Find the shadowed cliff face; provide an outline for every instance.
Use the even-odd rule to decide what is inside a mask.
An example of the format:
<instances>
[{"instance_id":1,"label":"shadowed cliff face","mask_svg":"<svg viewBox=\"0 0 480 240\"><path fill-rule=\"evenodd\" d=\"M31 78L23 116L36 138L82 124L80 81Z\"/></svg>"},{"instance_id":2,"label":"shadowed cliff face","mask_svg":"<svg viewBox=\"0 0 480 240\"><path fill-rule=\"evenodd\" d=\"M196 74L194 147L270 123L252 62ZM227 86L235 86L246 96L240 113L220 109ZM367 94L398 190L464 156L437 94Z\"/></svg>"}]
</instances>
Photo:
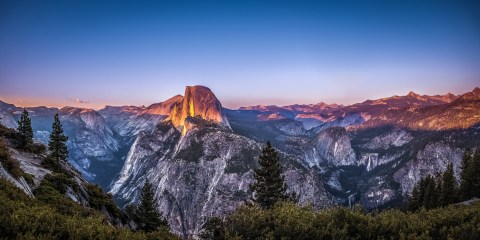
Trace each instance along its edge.
<instances>
[{"instance_id":1,"label":"shadowed cliff face","mask_svg":"<svg viewBox=\"0 0 480 240\"><path fill-rule=\"evenodd\" d=\"M187 120L188 117L199 117L205 120L217 123L223 127L230 128L229 123L224 113L220 102L209 88L201 86L186 86L185 94L182 101L175 104L169 118L175 127L181 130L183 135L190 129Z\"/></svg>"},{"instance_id":2,"label":"shadowed cliff face","mask_svg":"<svg viewBox=\"0 0 480 240\"><path fill-rule=\"evenodd\" d=\"M156 194L155 198L159 209L168 220L173 231L186 239L197 235L201 230L205 219L214 216L223 217L252 197L248 186L253 183L253 169L257 167L257 158L261 151L262 144L213 124L205 126L194 126L184 135L169 122L165 121L158 125L153 132L139 134L129 153L119 178L114 182L111 192L122 203L138 202L139 191L147 178L153 184ZM302 159L294 159L281 153L282 167L289 191L295 191L298 195L299 204L305 205L310 204L314 207L319 208L333 205L323 186L321 179L316 172L299 164Z\"/></svg>"}]
</instances>

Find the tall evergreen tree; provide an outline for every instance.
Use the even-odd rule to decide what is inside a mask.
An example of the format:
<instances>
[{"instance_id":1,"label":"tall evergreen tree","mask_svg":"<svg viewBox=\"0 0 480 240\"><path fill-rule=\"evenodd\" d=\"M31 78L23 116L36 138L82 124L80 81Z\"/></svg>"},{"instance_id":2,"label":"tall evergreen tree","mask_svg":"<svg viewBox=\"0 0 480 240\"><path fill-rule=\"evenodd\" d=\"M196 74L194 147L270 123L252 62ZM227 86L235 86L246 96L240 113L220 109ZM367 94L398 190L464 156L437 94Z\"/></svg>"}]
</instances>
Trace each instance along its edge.
<instances>
[{"instance_id":1,"label":"tall evergreen tree","mask_svg":"<svg viewBox=\"0 0 480 240\"><path fill-rule=\"evenodd\" d=\"M48 142L48 147L51 153L50 154L51 157L58 162L58 161L62 160L66 160L68 155L68 151L66 143L68 139L68 137L64 135L64 132L57 113L54 117L54 121L52 125L52 131L50 137L49 144Z\"/></svg>"},{"instance_id":2,"label":"tall evergreen tree","mask_svg":"<svg viewBox=\"0 0 480 240\"><path fill-rule=\"evenodd\" d=\"M436 186L435 178L432 176L428 175L425 179L425 188L424 203L424 207L428 209L436 208L439 195Z\"/></svg>"},{"instance_id":3,"label":"tall evergreen tree","mask_svg":"<svg viewBox=\"0 0 480 240\"><path fill-rule=\"evenodd\" d=\"M461 176L460 193L462 200L467 200L473 197L474 195L474 188L475 174L474 167L475 169L474 163L473 152L469 149L467 149L464 153L462 161L461 170Z\"/></svg>"},{"instance_id":4,"label":"tall evergreen tree","mask_svg":"<svg viewBox=\"0 0 480 240\"><path fill-rule=\"evenodd\" d=\"M31 124L31 119L30 119L28 111L24 108L24 109L18 122L18 127L17 129L19 133L19 139L20 147L25 148L27 148L33 144L33 132Z\"/></svg>"},{"instance_id":5,"label":"tall evergreen tree","mask_svg":"<svg viewBox=\"0 0 480 240\"><path fill-rule=\"evenodd\" d=\"M443 174L442 178L441 193L440 199L441 205L446 206L450 204L455 203L457 200L457 192L456 180L454 174L453 165L451 162L447 167L447 169Z\"/></svg>"},{"instance_id":6,"label":"tall evergreen tree","mask_svg":"<svg viewBox=\"0 0 480 240\"><path fill-rule=\"evenodd\" d=\"M423 205L423 201L421 198L420 184L415 184L415 185L412 191L408 200L408 208L410 211L414 211L418 209ZM423 181L423 180L424 179L420 180Z\"/></svg>"},{"instance_id":7,"label":"tall evergreen tree","mask_svg":"<svg viewBox=\"0 0 480 240\"><path fill-rule=\"evenodd\" d=\"M442 206L442 201L443 183L443 177L444 173L438 173L435 179L436 188L435 186L435 197L436 197L434 206L436 207Z\"/></svg>"},{"instance_id":8,"label":"tall evergreen tree","mask_svg":"<svg viewBox=\"0 0 480 240\"><path fill-rule=\"evenodd\" d=\"M262 153L259 157L259 168L254 171L254 177L255 181L254 184L250 185L250 189L254 192L253 200L263 208L271 208L277 201L289 200L295 198L295 194L291 196L287 194L287 186L282 175L282 170L277 151L271 146L270 142L267 142L267 146L263 148Z\"/></svg>"},{"instance_id":9,"label":"tall evergreen tree","mask_svg":"<svg viewBox=\"0 0 480 240\"><path fill-rule=\"evenodd\" d=\"M199 235L200 239L209 240L222 240L227 239L225 235L225 225L221 218L215 217L211 217L213 218L208 219L203 226L202 230Z\"/></svg>"},{"instance_id":10,"label":"tall evergreen tree","mask_svg":"<svg viewBox=\"0 0 480 240\"><path fill-rule=\"evenodd\" d=\"M147 180L142 188L140 198L140 202L136 210L136 217L140 226L140 229L149 232L156 230L163 226L168 227L167 221L163 218L161 214L158 210L155 201L154 196L154 192L152 188L152 184Z\"/></svg>"},{"instance_id":11,"label":"tall evergreen tree","mask_svg":"<svg viewBox=\"0 0 480 240\"><path fill-rule=\"evenodd\" d=\"M476 149L473 155L473 175L472 173L473 188L472 197L475 197L480 198L480 149Z\"/></svg>"}]
</instances>

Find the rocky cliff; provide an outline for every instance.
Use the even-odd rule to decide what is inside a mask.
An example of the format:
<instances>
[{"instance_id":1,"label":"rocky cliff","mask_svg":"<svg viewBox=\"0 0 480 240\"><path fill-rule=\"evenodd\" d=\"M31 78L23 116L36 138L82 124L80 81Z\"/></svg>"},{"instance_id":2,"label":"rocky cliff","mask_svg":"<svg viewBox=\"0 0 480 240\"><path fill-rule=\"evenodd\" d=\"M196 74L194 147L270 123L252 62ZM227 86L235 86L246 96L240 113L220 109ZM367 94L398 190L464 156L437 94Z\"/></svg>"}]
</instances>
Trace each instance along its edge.
<instances>
[{"instance_id":1,"label":"rocky cliff","mask_svg":"<svg viewBox=\"0 0 480 240\"><path fill-rule=\"evenodd\" d=\"M217 123L221 126L228 128L231 128L225 115L221 104L209 88L201 86L186 86L185 93L181 102L178 102L174 105L169 117L174 126L181 129L183 135L185 135L187 131L190 127L187 121L186 121L188 117L199 117L205 120Z\"/></svg>"},{"instance_id":2,"label":"rocky cliff","mask_svg":"<svg viewBox=\"0 0 480 240\"><path fill-rule=\"evenodd\" d=\"M253 182L252 171L257 165L256 158L261 150L262 144L234 133L216 125L205 125L192 128L184 135L168 120L157 126L152 133L139 135L129 153L124 167L121 172L119 179L113 184L111 192L124 202L135 202L138 198L139 190L147 178L156 188L156 196L159 208L166 216L175 232L187 237L197 234L206 218L213 216L222 216L230 212L250 198L249 184ZM315 207L328 206L332 203L329 199L318 176L292 159L284 155L283 161L286 180L289 185L289 190L297 192L299 196L299 200L301 204L312 203Z\"/></svg>"}]
</instances>

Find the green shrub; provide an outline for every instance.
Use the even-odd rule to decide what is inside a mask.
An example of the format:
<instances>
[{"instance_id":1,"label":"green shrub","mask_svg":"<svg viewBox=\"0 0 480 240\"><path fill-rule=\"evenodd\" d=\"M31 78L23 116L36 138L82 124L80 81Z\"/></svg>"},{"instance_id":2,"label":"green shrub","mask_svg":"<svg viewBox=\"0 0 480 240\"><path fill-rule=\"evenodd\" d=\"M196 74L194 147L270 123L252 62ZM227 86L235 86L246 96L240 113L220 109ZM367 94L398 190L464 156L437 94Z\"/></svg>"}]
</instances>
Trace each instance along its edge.
<instances>
[{"instance_id":1,"label":"green shrub","mask_svg":"<svg viewBox=\"0 0 480 240\"><path fill-rule=\"evenodd\" d=\"M12 184L3 179L0 179L0 205L2 211L0 215L0 239L7 239L107 239L132 240L163 239L179 239L167 231L162 229L148 234L141 232L133 232L126 228L115 227L109 224L101 214L95 211L91 211L88 215L83 214L83 208L76 204L77 207L72 208L70 214L65 214L58 210L57 206L48 201L40 200L38 198L31 198ZM50 186L43 184L43 196L49 195L56 198L62 196L58 191Z\"/></svg>"},{"instance_id":2,"label":"green shrub","mask_svg":"<svg viewBox=\"0 0 480 240\"><path fill-rule=\"evenodd\" d=\"M30 174L26 173L22 173L24 174L22 175L27 183L30 185L33 185L34 183L34 176Z\"/></svg>"},{"instance_id":3,"label":"green shrub","mask_svg":"<svg viewBox=\"0 0 480 240\"><path fill-rule=\"evenodd\" d=\"M86 187L90 196L89 203L90 207L95 208L93 209L101 210L103 206L104 207L111 213L116 217L118 218L122 217L122 213L116 205L111 194L107 194L102 190L100 186L91 184L86 184Z\"/></svg>"},{"instance_id":4,"label":"green shrub","mask_svg":"<svg viewBox=\"0 0 480 240\"><path fill-rule=\"evenodd\" d=\"M0 125L0 136L10 140L16 141L18 138L18 132L14 129L8 128L1 124Z\"/></svg>"},{"instance_id":5,"label":"green shrub","mask_svg":"<svg viewBox=\"0 0 480 240\"><path fill-rule=\"evenodd\" d=\"M23 175L23 172L18 161L16 159L12 158L9 152L8 148L5 143L1 138L0 141L0 160L1 164L5 169L7 171L15 178L17 178L17 179Z\"/></svg>"},{"instance_id":6,"label":"green shrub","mask_svg":"<svg viewBox=\"0 0 480 240\"><path fill-rule=\"evenodd\" d=\"M61 168L60 164L56 160L49 156L46 156L42 161L42 166L53 171L57 171L57 172L61 170Z\"/></svg>"},{"instance_id":7,"label":"green shrub","mask_svg":"<svg viewBox=\"0 0 480 240\"><path fill-rule=\"evenodd\" d=\"M53 173L45 176L42 182L43 185L47 185L52 187L60 192L60 193L65 194L68 188L71 188L78 191L78 187L73 179L69 176L63 173Z\"/></svg>"},{"instance_id":8,"label":"green shrub","mask_svg":"<svg viewBox=\"0 0 480 240\"><path fill-rule=\"evenodd\" d=\"M32 143L34 144L30 144L28 150L33 153L36 154L41 154L45 153L46 149L46 146L44 144L38 143Z\"/></svg>"},{"instance_id":9,"label":"green shrub","mask_svg":"<svg viewBox=\"0 0 480 240\"><path fill-rule=\"evenodd\" d=\"M222 222L210 222L204 225L204 239L322 239L480 239L480 201L470 206L457 205L431 210L424 210L412 213L398 210L387 210L377 214L367 213L359 209L350 209L342 207L338 207L317 211L309 207L300 207L290 203L281 203L272 209L263 209L253 206L244 206L239 208ZM212 238L213 233L221 233L219 238Z\"/></svg>"}]
</instances>

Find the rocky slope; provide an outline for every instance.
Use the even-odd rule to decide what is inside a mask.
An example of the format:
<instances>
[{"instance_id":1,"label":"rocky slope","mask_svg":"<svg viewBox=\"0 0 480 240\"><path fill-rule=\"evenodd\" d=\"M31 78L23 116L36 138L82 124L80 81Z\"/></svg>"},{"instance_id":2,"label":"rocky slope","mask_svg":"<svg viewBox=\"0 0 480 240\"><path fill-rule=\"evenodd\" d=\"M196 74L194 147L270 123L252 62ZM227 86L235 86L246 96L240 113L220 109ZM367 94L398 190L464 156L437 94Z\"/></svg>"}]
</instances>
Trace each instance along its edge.
<instances>
[{"instance_id":1,"label":"rocky slope","mask_svg":"<svg viewBox=\"0 0 480 240\"><path fill-rule=\"evenodd\" d=\"M194 236L199 232L205 219L212 216L222 216L231 211L250 198L249 184L253 181L252 177L253 171L257 164L255 159L261 151L262 144L246 137L233 133L229 127L227 118L218 107L218 101L209 90L206 97L192 97L184 101L190 102L192 98L199 106L188 104L187 109L195 111L198 115L189 113L180 115L176 109L165 121L156 126L152 132L143 132L138 135L128 155L127 159L118 179L113 184L111 192L124 203L135 202L138 198L138 191L147 178L156 187L157 201L160 209L167 217L173 230L185 237ZM333 204L324 189L322 181L316 173L301 165L296 158L283 154L283 162L286 180L290 187L289 189L298 193L300 203L304 204L309 203L316 207L327 206ZM186 89L187 93L193 89ZM178 118L183 115L183 119Z\"/></svg>"},{"instance_id":2,"label":"rocky slope","mask_svg":"<svg viewBox=\"0 0 480 240\"><path fill-rule=\"evenodd\" d=\"M58 113L66 134L69 138L67 144L70 152L69 161L72 165L82 173L84 177L90 181L102 182L104 179L103 173L96 165L97 163L112 162L116 159L116 154L121 148L121 143L117 137L115 132L107 125L105 119L97 112L93 110L69 107L65 107L61 109L56 108L38 107L29 107L27 110L32 120L32 124L35 139L45 144L48 143L48 139L51 129L54 114ZM0 113L2 113L2 124L14 129L23 109L9 104L0 104Z\"/></svg>"},{"instance_id":3,"label":"rocky slope","mask_svg":"<svg viewBox=\"0 0 480 240\"><path fill-rule=\"evenodd\" d=\"M43 163L48 152L32 153L15 147L15 131L9 129L0 124L0 177L8 181L26 193L30 197L35 198L41 195L43 199L51 197L52 204L60 204L54 201L61 201L55 195L57 190L69 201L79 205L86 209L94 209L102 213L106 218L110 224L125 226L127 223L117 207L113 204L113 199L98 187L87 182L82 175L66 162L60 162L58 166L54 168ZM69 203L61 202L66 205L58 207L68 208Z\"/></svg>"}]
</instances>

